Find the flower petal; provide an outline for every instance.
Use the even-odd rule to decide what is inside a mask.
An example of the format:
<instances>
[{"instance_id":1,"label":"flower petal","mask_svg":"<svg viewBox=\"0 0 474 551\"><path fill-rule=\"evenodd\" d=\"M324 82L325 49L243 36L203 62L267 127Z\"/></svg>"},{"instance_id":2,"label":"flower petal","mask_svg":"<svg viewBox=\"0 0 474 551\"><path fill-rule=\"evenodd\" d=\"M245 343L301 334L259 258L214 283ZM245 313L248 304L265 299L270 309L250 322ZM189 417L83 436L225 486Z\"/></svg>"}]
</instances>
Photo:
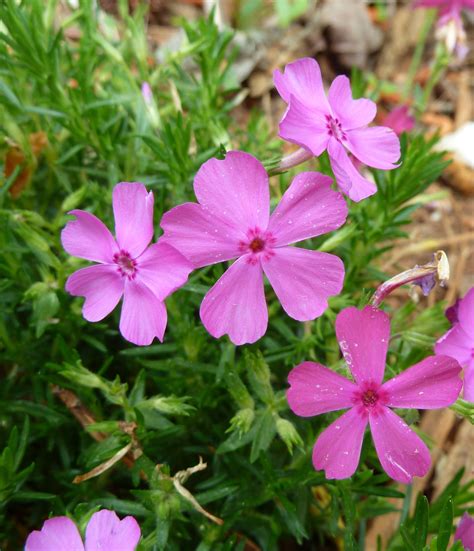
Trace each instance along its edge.
<instances>
[{"instance_id":1,"label":"flower petal","mask_svg":"<svg viewBox=\"0 0 474 551\"><path fill-rule=\"evenodd\" d=\"M65 516L55 517L45 521L41 531L33 531L28 537L25 546L25 551L84 551L84 547L77 527L71 519Z\"/></svg>"},{"instance_id":2,"label":"flower petal","mask_svg":"<svg viewBox=\"0 0 474 551\"><path fill-rule=\"evenodd\" d=\"M470 516L466 511L460 521L455 533L454 537L454 541L461 541L465 551L474 551L474 517Z\"/></svg>"},{"instance_id":3,"label":"flower petal","mask_svg":"<svg viewBox=\"0 0 474 551\"><path fill-rule=\"evenodd\" d=\"M430 356L406 370L384 384L382 388L387 394L387 406L399 408L432 409L450 406L458 397L462 387L462 382L460 378L461 367L456 360L446 356Z\"/></svg>"},{"instance_id":4,"label":"flower petal","mask_svg":"<svg viewBox=\"0 0 474 551\"><path fill-rule=\"evenodd\" d=\"M167 312L164 303L158 299L148 287L136 280L126 280L123 303L120 320L120 331L123 337L130 342L137 345L144 346L151 344L156 336L162 343L167 321Z\"/></svg>"},{"instance_id":5,"label":"flower petal","mask_svg":"<svg viewBox=\"0 0 474 551\"><path fill-rule=\"evenodd\" d=\"M357 159L367 165L379 169L390 170L397 167L397 162L400 157L400 142L398 137L393 130L387 127L379 126L352 130L346 133L346 146Z\"/></svg>"},{"instance_id":6,"label":"flower petal","mask_svg":"<svg viewBox=\"0 0 474 551\"><path fill-rule=\"evenodd\" d=\"M458 308L458 318L461 325L464 331L474 339L474 287L472 287L467 293L462 300L460 300ZM474 343L473 346L474 349Z\"/></svg>"},{"instance_id":7,"label":"flower petal","mask_svg":"<svg viewBox=\"0 0 474 551\"><path fill-rule=\"evenodd\" d=\"M293 318L300 321L312 320L321 315L328 307L328 297L338 295L343 287L344 275L344 265L340 258L331 254L294 247L281 247L273 250L273 255L267 259L262 259L262 267L286 313Z\"/></svg>"},{"instance_id":8,"label":"flower petal","mask_svg":"<svg viewBox=\"0 0 474 551\"><path fill-rule=\"evenodd\" d=\"M145 187L142 183L137 183L121 182L114 187L113 194L113 206L115 221L115 230L117 241L121 249L127 251L134 259L143 252L150 242L153 236L154 231L153 222L153 213L154 199L152 191L148 193Z\"/></svg>"},{"instance_id":9,"label":"flower petal","mask_svg":"<svg viewBox=\"0 0 474 551\"><path fill-rule=\"evenodd\" d=\"M359 384L366 382L380 384L383 379L390 334L390 324L389 317L382 311L369 305L360 310L354 307L345 308L337 316L335 325L337 338L345 360L351 370L355 380Z\"/></svg>"},{"instance_id":10,"label":"flower petal","mask_svg":"<svg viewBox=\"0 0 474 551\"><path fill-rule=\"evenodd\" d=\"M414 128L416 121L414 117L410 115L409 106L405 104L406 105L401 105L395 108L384 117L383 122L383 126L391 128L397 135L401 135L404 132L409 132Z\"/></svg>"},{"instance_id":11,"label":"flower petal","mask_svg":"<svg viewBox=\"0 0 474 551\"><path fill-rule=\"evenodd\" d=\"M345 413L325 429L318 438L314 447L312 457L315 470L324 470L327 479L343 479L352 476L356 470L359 462L361 449L365 430L368 421L367 416L359 414L356 408L352 408Z\"/></svg>"},{"instance_id":12,"label":"flower petal","mask_svg":"<svg viewBox=\"0 0 474 551\"><path fill-rule=\"evenodd\" d=\"M347 205L342 195L332 190L330 186L332 182L331 178L317 172L302 172L295 177L271 216L268 230L276 240L276 246L287 245L332 231L344 224L348 213Z\"/></svg>"},{"instance_id":13,"label":"flower petal","mask_svg":"<svg viewBox=\"0 0 474 551\"><path fill-rule=\"evenodd\" d=\"M309 417L329 412L352 407L353 403L352 398L358 387L346 378L331 370L319 364L307 361L302 363L291 370L288 376L290 387L287 391L287 399L291 410L297 415L304 417Z\"/></svg>"},{"instance_id":14,"label":"flower petal","mask_svg":"<svg viewBox=\"0 0 474 551\"><path fill-rule=\"evenodd\" d=\"M474 358L472 358L470 364L466 367L464 371L463 392L463 398L467 401L474 403Z\"/></svg>"},{"instance_id":15,"label":"flower petal","mask_svg":"<svg viewBox=\"0 0 474 551\"><path fill-rule=\"evenodd\" d=\"M474 339L465 332L459 323L458 323L437 341L435 345L435 351L436 355L448 356L457 360L462 367L465 367L469 362L471 358L471 353L474 346Z\"/></svg>"},{"instance_id":16,"label":"flower petal","mask_svg":"<svg viewBox=\"0 0 474 551\"><path fill-rule=\"evenodd\" d=\"M325 117L325 113L319 109L309 107L300 101L295 96L291 96L291 100L285 113L279 124L279 136L283 139L296 144L310 151L313 155L318 156L326 149L329 139L329 134L326 126L327 122Z\"/></svg>"},{"instance_id":17,"label":"flower petal","mask_svg":"<svg viewBox=\"0 0 474 551\"><path fill-rule=\"evenodd\" d=\"M250 229L257 227L264 231L268 226L270 204L268 175L262 164L250 154L240 151L229 151L223 161L213 158L204 163L197 172L194 182L194 190L199 203L214 216L221 220L226 221L229 226L240 229L244 234Z\"/></svg>"},{"instance_id":18,"label":"flower petal","mask_svg":"<svg viewBox=\"0 0 474 551\"><path fill-rule=\"evenodd\" d=\"M373 101L364 98L353 100L352 95L349 77L342 75L336 77L329 88L328 97L332 110L342 124L342 128L346 131L355 128L359 128L368 125L375 118L377 107Z\"/></svg>"},{"instance_id":19,"label":"flower petal","mask_svg":"<svg viewBox=\"0 0 474 551\"><path fill-rule=\"evenodd\" d=\"M175 207L163 215L161 223L165 235L159 241L170 244L186 257L196 268L222 262L238 257L241 253L238 244L246 239L246 235L237 228L218 218L196 203L186 203Z\"/></svg>"},{"instance_id":20,"label":"flower petal","mask_svg":"<svg viewBox=\"0 0 474 551\"><path fill-rule=\"evenodd\" d=\"M85 319L90 322L98 322L107 316L117 305L123 293L124 287L123 279L114 266L108 265L95 265L78 270L73 273L68 279L65 287L67 292L74 296L84 296L85 300L82 311Z\"/></svg>"},{"instance_id":21,"label":"flower petal","mask_svg":"<svg viewBox=\"0 0 474 551\"><path fill-rule=\"evenodd\" d=\"M208 332L217 339L227 333L231 341L237 345L255 342L265 334L268 321L268 313L264 294L263 273L259 262L255 263L250 262L250 255L244 255L231 265L228 269L210 290L203 299L200 310L201 319Z\"/></svg>"},{"instance_id":22,"label":"flower petal","mask_svg":"<svg viewBox=\"0 0 474 551\"><path fill-rule=\"evenodd\" d=\"M131 516L127 516L121 521L114 511L102 510L93 514L86 528L85 551L135 551L141 535L141 530L136 520Z\"/></svg>"},{"instance_id":23,"label":"flower petal","mask_svg":"<svg viewBox=\"0 0 474 551\"><path fill-rule=\"evenodd\" d=\"M376 450L383 469L393 479L399 482L407 484L412 481L413 476L423 477L428 471L431 463L429 450L422 440L408 426L402 419L388 408L383 407L378 409L377 415L370 415L370 426Z\"/></svg>"},{"instance_id":24,"label":"flower petal","mask_svg":"<svg viewBox=\"0 0 474 551\"><path fill-rule=\"evenodd\" d=\"M118 247L112 235L106 226L95 216L88 212L80 210L74 210L67 213L75 216L77 220L69 221L61 233L61 239L63 247L70 255L92 261L103 263L109 263L113 262L113 256L118 251Z\"/></svg>"},{"instance_id":25,"label":"flower petal","mask_svg":"<svg viewBox=\"0 0 474 551\"><path fill-rule=\"evenodd\" d=\"M150 246L137 260L137 276L140 282L144 283L153 293L158 299L162 301L177 289L186 283L189 274L193 268L192 264L179 252L172 246L160 240L160 241Z\"/></svg>"},{"instance_id":26,"label":"flower petal","mask_svg":"<svg viewBox=\"0 0 474 551\"><path fill-rule=\"evenodd\" d=\"M322 109L329 114L329 106L324 89L319 65L315 59L311 58L302 58L294 62L287 64L282 74L279 70L274 70L274 84L279 94L286 103L290 103L290 96L296 97L298 101L308 106L320 110Z\"/></svg>"},{"instance_id":27,"label":"flower petal","mask_svg":"<svg viewBox=\"0 0 474 551\"><path fill-rule=\"evenodd\" d=\"M328 144L328 151L331 167L334 173L338 185L342 192L349 196L353 201L358 202L376 193L377 189L375 184L362 176L349 158L343 146L335 140L331 139Z\"/></svg>"}]
</instances>

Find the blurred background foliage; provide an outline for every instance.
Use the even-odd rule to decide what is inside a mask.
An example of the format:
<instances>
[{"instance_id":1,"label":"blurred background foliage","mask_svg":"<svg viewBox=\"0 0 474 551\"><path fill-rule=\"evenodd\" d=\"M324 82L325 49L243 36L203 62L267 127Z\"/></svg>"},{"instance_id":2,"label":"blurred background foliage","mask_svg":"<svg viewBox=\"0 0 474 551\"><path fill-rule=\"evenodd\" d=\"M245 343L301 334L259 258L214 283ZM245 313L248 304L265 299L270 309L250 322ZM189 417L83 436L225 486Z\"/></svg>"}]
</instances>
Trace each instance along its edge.
<instances>
[{"instance_id":1,"label":"blurred background foliage","mask_svg":"<svg viewBox=\"0 0 474 551\"><path fill-rule=\"evenodd\" d=\"M103 506L138 517L144 537L138 549L337 549L363 549L368 520L395 510L402 511L402 523L388 549L425 549L427 534L436 534L432 549L445 550L455 520L473 500L472 486L461 483L461 472L431 506L420 496L414 515L408 513L410 489L393 486L381 469L369 438L365 440L359 472L347 481L328 481L311 466L311 449L317 435L334 415L301 421L289 412L285 396L288 369L304 359L312 359L344 372L333 328L336 312L350 304L364 305L376 285L386 278L377 261L401 237L415 209L426 200L423 194L447 164L433 148L435 141L416 134L402 137L402 165L392 172L372 171L380 192L360 204L351 204L347 225L331 235L308 241L305 246L335 253L344 258L347 274L344 290L320 319L302 325L286 316L268 287L270 317L268 334L255 345L237 348L225 338L215 341L205 331L198 318L199 304L208 288L225 270L219 265L193 272L188 284L167 301L169 319L165 342L138 349L123 340L118 331L118 311L99 323L89 324L81 317L81 301L64 292L65 278L84 263L65 254L58 238L72 208L89 209L112 228L111 189L118 181L141 181L154 192L156 236L161 214L179 202L193 199L192 179L201 163L230 149L246 149L271 167L282 154L282 145L261 110L254 110L243 126L232 113L245 97L232 69L237 53L232 31L219 29L211 15L195 22L180 21L186 37L180 48L158 63L146 42L145 5L130 13L124 1L119 3L119 18L107 17L92 0L84 0L65 17L58 19L59 2L53 0L5 1L0 6L0 125L1 129L0 252L0 547L5 550L19 549L29 531L40 526L48 515L71 514L83 527L94 510ZM435 337L447 328L441 303L423 311L407 298L406 304L391 313L394 338L390 347L388 375L392 376L431 353ZM212 522L179 487L175 474L197 464L201 455L208 466L183 483L201 506L225 523ZM125 458L96 477L75 485L73 479L125 451ZM307 7L305 2L281 2L275 4L282 25ZM271 178L272 200L276 203L296 171ZM354 96L365 95L367 83L360 73L354 77ZM323 156L314 167L331 175L328 159ZM64 36L71 27L81 30L75 41ZM141 93L144 82L150 85L152 96ZM242 9L241 20L252 15Z\"/></svg>"}]
</instances>

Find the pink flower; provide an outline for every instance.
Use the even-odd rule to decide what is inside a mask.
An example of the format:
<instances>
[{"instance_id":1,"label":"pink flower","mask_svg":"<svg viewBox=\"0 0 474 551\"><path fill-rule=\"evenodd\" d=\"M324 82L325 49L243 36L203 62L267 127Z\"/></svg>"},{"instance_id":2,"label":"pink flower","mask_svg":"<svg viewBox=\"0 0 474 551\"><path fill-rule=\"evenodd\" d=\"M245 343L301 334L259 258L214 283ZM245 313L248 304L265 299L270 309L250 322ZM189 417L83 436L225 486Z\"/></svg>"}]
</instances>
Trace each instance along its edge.
<instances>
[{"instance_id":1,"label":"pink flower","mask_svg":"<svg viewBox=\"0 0 474 551\"><path fill-rule=\"evenodd\" d=\"M417 0L415 3L415 7L433 8L438 8L439 12L439 17L442 18L447 16L452 17L459 17L462 9L474 9L474 0Z\"/></svg>"},{"instance_id":2,"label":"pink flower","mask_svg":"<svg viewBox=\"0 0 474 551\"><path fill-rule=\"evenodd\" d=\"M278 69L274 73L274 83L280 95L289 106L279 125L280 137L301 146L317 157L327 150L339 188L354 201L359 201L377 192L375 184L363 177L358 171L347 154L347 150L363 164L380 169L389 170L395 168L400 155L400 146L398 138L391 129L384 127L366 127L374 119L376 112L376 103L367 99L353 99L349 79L342 75L337 77L330 86L327 98L324 90L319 65L313 58L303 58L287 65L283 74Z\"/></svg>"},{"instance_id":3,"label":"pink flower","mask_svg":"<svg viewBox=\"0 0 474 551\"><path fill-rule=\"evenodd\" d=\"M300 416L307 417L347 408L351 408L323 431L317 440L313 452L313 464L316 470L325 470L327 478L343 479L353 475L358 465L365 429L369 423L377 453L383 468L390 477L402 483L409 483L414 476L424 476L430 467L430 454L426 445L391 408L433 409L448 406L456 400L461 389L460 366L454 359L444 356L433 356L426 358L387 382L382 384L390 335L390 324L388 316L381 310L368 306L361 311L351 306L340 312L336 319L336 333L341 350L354 378L354 382L317 363L305 362L294 368L289 375L290 388L287 392L288 403L293 412Z\"/></svg>"},{"instance_id":4,"label":"pink flower","mask_svg":"<svg viewBox=\"0 0 474 551\"><path fill-rule=\"evenodd\" d=\"M461 541L465 551L474 551L474 517L470 516L466 511L462 517L454 536L454 541Z\"/></svg>"},{"instance_id":5,"label":"pink flower","mask_svg":"<svg viewBox=\"0 0 474 551\"><path fill-rule=\"evenodd\" d=\"M455 52L460 61L464 59L468 51L466 34L463 25L461 15L462 9L474 9L474 0L419 0L415 2L415 7L438 8L437 37L445 42L447 50L451 53Z\"/></svg>"},{"instance_id":6,"label":"pink flower","mask_svg":"<svg viewBox=\"0 0 474 551\"><path fill-rule=\"evenodd\" d=\"M160 242L148 246L153 236L153 194L148 192L142 183L124 183L116 184L113 193L113 206L115 221L116 239L98 218L86 211L74 210L68 213L75 216L76 220L68 222L61 235L63 247L71 255L93 261L99 264L78 270L69 277L66 283L66 289L72 296L84 296L83 317L90 322L100 321L116 307L120 299L124 297L120 321L120 331L124 338L137 345L149 345L155 336L162 341L167 321L167 313L163 300L186 282L192 266L181 254L168 244Z\"/></svg>"},{"instance_id":7,"label":"pink flower","mask_svg":"<svg viewBox=\"0 0 474 551\"><path fill-rule=\"evenodd\" d=\"M199 203L186 203L172 209L163 216L161 225L164 230L164 241L174 246L192 262L196 268L238 258L204 297L200 310L201 320L211 335L218 338L226 333L236 345L254 342L264 335L268 320L268 313L265 299L263 273L267 276L286 313L299 321L315 319L326 310L328 297L339 293L343 285L344 269L342 261L334 255L287 245L338 229L347 217L347 207L342 195L330 189L331 178L315 172L300 173L293 181L271 216L268 177L263 165L251 155L237 151L227 152L225 160L211 159L202 165L194 179L194 190Z\"/></svg>"},{"instance_id":8,"label":"pink flower","mask_svg":"<svg viewBox=\"0 0 474 551\"><path fill-rule=\"evenodd\" d=\"M142 83L141 90L142 96L146 104L151 104L153 100L153 95L152 90L149 83L145 81L145 82Z\"/></svg>"},{"instance_id":9,"label":"pink flower","mask_svg":"<svg viewBox=\"0 0 474 551\"><path fill-rule=\"evenodd\" d=\"M71 519L65 516L55 517L45 521L41 531L34 531L28 536L25 546L25 551L135 551L141 534L139 525L133 517L127 516L121 521L114 511L102 510L93 514L87 526L85 536L85 546L83 543L77 527Z\"/></svg>"},{"instance_id":10,"label":"pink flower","mask_svg":"<svg viewBox=\"0 0 474 551\"><path fill-rule=\"evenodd\" d=\"M449 356L456 359L464 369L464 399L474 403L474 286L468 292L463 299L459 300L456 306L448 309L446 313L448 318L453 323L453 327L438 340L435 346L435 353L441 355Z\"/></svg>"},{"instance_id":11,"label":"pink flower","mask_svg":"<svg viewBox=\"0 0 474 551\"><path fill-rule=\"evenodd\" d=\"M387 114L383 120L383 125L390 128L398 135L410 131L414 128L415 124L415 118L409 114L409 107L406 105L400 105Z\"/></svg>"}]
</instances>

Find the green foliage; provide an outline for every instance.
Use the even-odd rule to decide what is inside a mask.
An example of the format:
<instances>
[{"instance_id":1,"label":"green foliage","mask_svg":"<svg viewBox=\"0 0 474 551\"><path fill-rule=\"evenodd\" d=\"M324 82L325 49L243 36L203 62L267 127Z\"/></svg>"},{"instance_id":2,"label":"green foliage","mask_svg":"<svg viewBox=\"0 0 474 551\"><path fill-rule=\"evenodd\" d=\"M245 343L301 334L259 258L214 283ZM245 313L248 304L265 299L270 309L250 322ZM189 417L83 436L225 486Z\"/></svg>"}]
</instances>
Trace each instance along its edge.
<instances>
[{"instance_id":1,"label":"green foliage","mask_svg":"<svg viewBox=\"0 0 474 551\"><path fill-rule=\"evenodd\" d=\"M446 551L451 537L455 530L454 519L463 509L464 504L472 502L474 495L473 489L474 485L473 481L461 485L461 480L464 473L462 468L435 501L429 504L427 497L423 495L418 495L414 513L401 524L398 531L393 537L387 548L390 551L400 551L406 549L413 551ZM459 551L463 549L462 544L456 542L450 549Z\"/></svg>"},{"instance_id":2,"label":"green foliage","mask_svg":"<svg viewBox=\"0 0 474 551\"><path fill-rule=\"evenodd\" d=\"M398 509L387 498L402 500L405 493L392 486L380 466L369 438L364 443L359 471L348 481L329 481L311 466L311 449L318 434L337 413L304 420L289 413L285 395L289 367L310 358L344 372L334 333L335 314L349 304L361 305L384 277L376 261L400 239L420 201L420 195L445 167L440 153L432 151L435 140L417 136L403 138L401 166L391 172L373 171L380 192L361 204L351 204L348 223L336 232L304 244L342 256L347 270L344 292L331 300L327 312L314 322L302 324L287 317L269 288L267 294L270 318L268 334L255 345L237 348L225 339L216 341L204 331L197 314L202 297L223 271L222 265L195 271L186 286L167 300L169 320L165 343L136 348L119 337L117 312L97 324L87 323L81 316L82 299L74 299L63 290L67 276L85 263L64 253L59 234L73 208L89 209L112 228L111 189L119 181L142 181L154 192L156 228L163 212L182 201L194 201L192 182L197 168L212 156L221 156L230 148L247 150L272 165L282 148L261 112L253 110L244 128L235 120L233 109L245 98L233 75L234 52L231 32L220 32L211 19L182 23L186 37L180 48L156 60L146 43L143 6L130 15L125 2L119 2L121 19L106 16L92 0L83 0L67 19L57 20L57 2L4 0L0 6L0 128L5 138L0 145L0 157L4 162L14 146L23 152L23 161L0 185L0 451L0 547L8 551L22 548L25 533L40 526L49 515L70 514L82 528L92 512L103 506L138 517L143 532L140 551L189 548L218 550L243 549L247 537L265 550L275 551L282 539L312 540L319 549L343 540L347 549L363 549L363 533L370 518ZM387 377L398 373L431 352L433 341L446 327L441 304L424 311L408 301L394 314ZM392 544L396 550L406 535L413 545L426 545L424 534L435 534L440 550L457 518L472 500L471 491L456 479L429 509L421 497L414 517L409 517ZM225 521L223 527L211 522L177 489L173 477L197 463L201 455L208 466L182 483L202 507ZM118 462L99 476L75 485L72 479L104 463L129 444L137 455L133 465ZM24 168L30 172L30 182L16 198L9 191ZM58 387L73 391L81 405L68 408L58 399ZM278 197L290 183L288 173L272 179L272 193ZM42 153L34 152L30 135L41 132L48 138ZM150 103L140 94L143 81L150 84L154 95ZM79 408L90 416L84 428L75 417ZM320 170L331 173L327 159L320 158ZM76 41L66 37L69 31L80 31ZM468 406L460 401L456 406L466 413Z\"/></svg>"}]
</instances>

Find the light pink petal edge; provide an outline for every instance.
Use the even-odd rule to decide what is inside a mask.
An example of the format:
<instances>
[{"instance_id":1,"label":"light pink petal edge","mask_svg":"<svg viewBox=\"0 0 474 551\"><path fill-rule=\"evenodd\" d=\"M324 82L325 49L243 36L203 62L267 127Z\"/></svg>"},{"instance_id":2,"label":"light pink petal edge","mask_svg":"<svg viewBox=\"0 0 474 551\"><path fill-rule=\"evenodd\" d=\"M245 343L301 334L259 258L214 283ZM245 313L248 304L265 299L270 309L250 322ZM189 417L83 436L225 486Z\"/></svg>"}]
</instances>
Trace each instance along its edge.
<instances>
[{"instance_id":1,"label":"light pink petal edge","mask_svg":"<svg viewBox=\"0 0 474 551\"><path fill-rule=\"evenodd\" d=\"M328 176L315 172L302 172L295 177L288 188L271 216L268 230L276 240L275 246L287 245L336 230L346 222L348 210L346 202L341 194L331 189L332 180Z\"/></svg>"},{"instance_id":2,"label":"light pink petal edge","mask_svg":"<svg viewBox=\"0 0 474 551\"><path fill-rule=\"evenodd\" d=\"M327 308L329 297L337 295L342 291L345 272L342 260L337 256L327 253L295 247L281 247L274 249L271 257L262 260L263 269L283 308L288 315L299 321L305 321L312 320L322 315Z\"/></svg>"},{"instance_id":3,"label":"light pink petal edge","mask_svg":"<svg viewBox=\"0 0 474 551\"><path fill-rule=\"evenodd\" d=\"M156 336L162 343L167 322L167 311L164 303L158 299L150 289L145 285L136 280L127 280L125 284L124 296L120 320L120 332L125 339L134 344L141 346L146 346L152 343Z\"/></svg>"},{"instance_id":4,"label":"light pink petal edge","mask_svg":"<svg viewBox=\"0 0 474 551\"><path fill-rule=\"evenodd\" d=\"M81 210L74 210L67 213L76 217L76 219L68 222L61 233L61 240L63 247L70 255L92 261L103 263L112 263L114 254L118 252L118 247L111 233L101 220L89 212Z\"/></svg>"},{"instance_id":5,"label":"light pink petal edge","mask_svg":"<svg viewBox=\"0 0 474 551\"><path fill-rule=\"evenodd\" d=\"M128 516L121 520L118 517L115 512L108 510L102 510L93 514L86 528L85 551L135 551L141 535L140 527L134 517Z\"/></svg>"},{"instance_id":6,"label":"light pink petal edge","mask_svg":"<svg viewBox=\"0 0 474 551\"><path fill-rule=\"evenodd\" d=\"M367 425L368 418L358 413L357 408L352 408L345 413L325 429L318 438L314 447L312 457L315 470L324 470L328 479L344 479L352 476L355 472L359 463L360 455L365 429Z\"/></svg>"},{"instance_id":7,"label":"light pink petal edge","mask_svg":"<svg viewBox=\"0 0 474 551\"><path fill-rule=\"evenodd\" d=\"M118 273L116 267L108 265L94 265L79 270L73 273L67 280L65 287L67 292L74 296L81 296L86 298L82 310L85 319L90 322L97 322L101 320L114 310L123 294L124 284L122 276Z\"/></svg>"},{"instance_id":8,"label":"light pink petal edge","mask_svg":"<svg viewBox=\"0 0 474 551\"><path fill-rule=\"evenodd\" d=\"M388 408L384 407L378 410L378 415L370 415L370 426L377 454L384 470L392 479L405 484L412 482L414 476L422 477L427 474L431 462L429 449L420 438L401 418Z\"/></svg>"},{"instance_id":9,"label":"light pink petal edge","mask_svg":"<svg viewBox=\"0 0 474 551\"><path fill-rule=\"evenodd\" d=\"M144 184L136 182L121 182L114 187L113 194L113 206L115 221L115 229L117 241L121 249L129 253L133 259L140 255L146 248L152 239L154 231L153 222L153 214L154 198L152 192L147 192Z\"/></svg>"},{"instance_id":10,"label":"light pink petal edge","mask_svg":"<svg viewBox=\"0 0 474 551\"><path fill-rule=\"evenodd\" d=\"M456 401L462 388L462 382L460 378L461 368L457 361L447 356L432 356L426 358L417 364L409 368L384 384L382 388L387 394L387 406L400 408L433 409L447 407Z\"/></svg>"},{"instance_id":11,"label":"light pink petal edge","mask_svg":"<svg viewBox=\"0 0 474 551\"><path fill-rule=\"evenodd\" d=\"M337 316L335 325L337 338L344 358L358 384L365 383L371 383L380 384L383 379L390 334L390 320L386 313L371 306L367 306L361 310L354 307L345 308Z\"/></svg>"},{"instance_id":12,"label":"light pink petal edge","mask_svg":"<svg viewBox=\"0 0 474 551\"><path fill-rule=\"evenodd\" d=\"M233 264L227 270L209 291L203 299L200 310L200 314L203 324L209 333L217 339L227 333L232 342L237 345L252 343L261 338L265 333L268 322L268 312L264 292L263 273L259 262L253 263L249 254L241 257Z\"/></svg>"},{"instance_id":13,"label":"light pink petal edge","mask_svg":"<svg viewBox=\"0 0 474 551\"><path fill-rule=\"evenodd\" d=\"M33 531L28 537L25 546L25 551L84 551L84 547L78 530L74 522L69 518L65 516L50 518L44 522L41 531Z\"/></svg>"},{"instance_id":14,"label":"light pink petal edge","mask_svg":"<svg viewBox=\"0 0 474 551\"><path fill-rule=\"evenodd\" d=\"M357 390L357 385L335 372L319 364L307 361L302 363L291 370L288 376L290 387L287 391L287 398L290 409L297 415L304 417L308 417L347 408L352 407L354 394Z\"/></svg>"}]
</instances>

